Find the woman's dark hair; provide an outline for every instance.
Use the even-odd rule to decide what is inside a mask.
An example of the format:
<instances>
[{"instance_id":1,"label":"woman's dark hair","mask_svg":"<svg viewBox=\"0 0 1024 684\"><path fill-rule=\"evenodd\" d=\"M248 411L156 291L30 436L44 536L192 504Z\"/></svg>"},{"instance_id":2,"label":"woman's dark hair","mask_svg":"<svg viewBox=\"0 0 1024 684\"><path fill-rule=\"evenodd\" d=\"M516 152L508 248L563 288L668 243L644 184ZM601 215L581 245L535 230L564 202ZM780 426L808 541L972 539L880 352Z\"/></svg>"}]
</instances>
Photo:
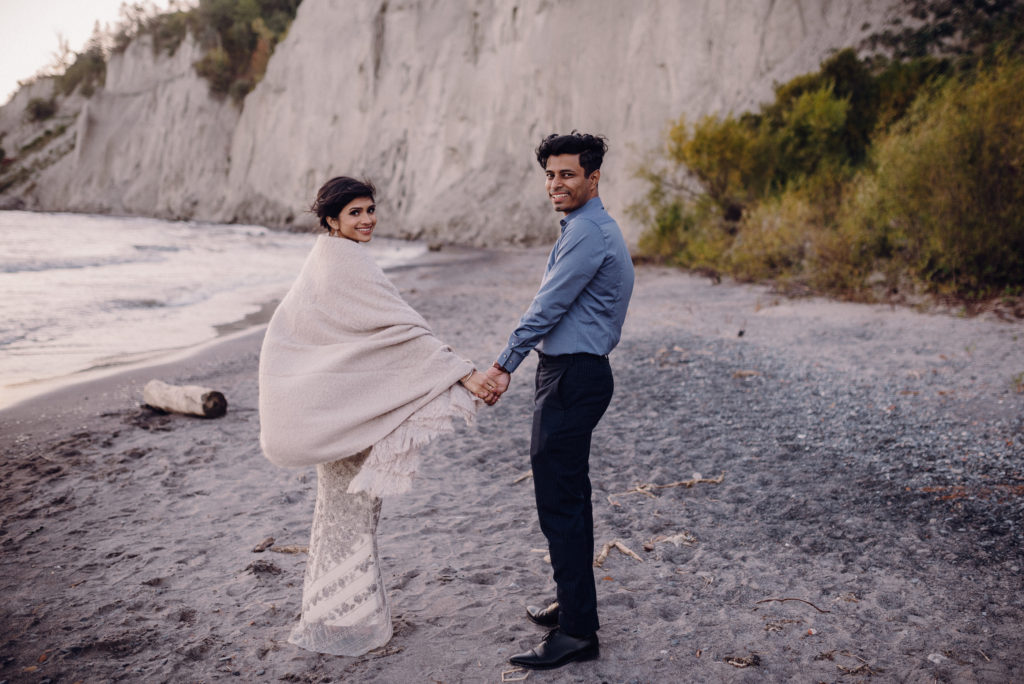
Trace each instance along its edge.
<instances>
[{"instance_id":1,"label":"woman's dark hair","mask_svg":"<svg viewBox=\"0 0 1024 684\"><path fill-rule=\"evenodd\" d=\"M360 181L349 177L341 176L331 179L322 185L318 192L310 211L318 216L321 227L330 230L326 218L337 218L341 211L353 200L365 197L374 199L376 190L373 184L367 180Z\"/></svg>"},{"instance_id":2,"label":"woman's dark hair","mask_svg":"<svg viewBox=\"0 0 1024 684\"><path fill-rule=\"evenodd\" d=\"M570 134L552 134L545 137L536 151L537 159L541 167L545 169L549 157L567 154L579 154L579 165L583 168L585 176L589 177L595 170L600 169L604 155L607 151L608 147L604 136L579 133L574 129Z\"/></svg>"}]
</instances>

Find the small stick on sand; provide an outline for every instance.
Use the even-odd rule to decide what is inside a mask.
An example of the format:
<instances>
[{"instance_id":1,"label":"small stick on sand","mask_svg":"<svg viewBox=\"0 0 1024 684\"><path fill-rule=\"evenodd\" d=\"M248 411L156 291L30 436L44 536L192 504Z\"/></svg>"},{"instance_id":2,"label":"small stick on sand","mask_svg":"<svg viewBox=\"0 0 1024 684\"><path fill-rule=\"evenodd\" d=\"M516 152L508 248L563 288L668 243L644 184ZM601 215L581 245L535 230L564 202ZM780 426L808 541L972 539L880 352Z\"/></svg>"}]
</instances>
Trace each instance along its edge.
<instances>
[{"instance_id":1,"label":"small stick on sand","mask_svg":"<svg viewBox=\"0 0 1024 684\"><path fill-rule=\"evenodd\" d=\"M760 657L754 653L748 656L726 656L725 661L726 663L738 668L756 667L760 665Z\"/></svg>"},{"instance_id":2,"label":"small stick on sand","mask_svg":"<svg viewBox=\"0 0 1024 684\"><path fill-rule=\"evenodd\" d=\"M686 480L665 484L654 484L652 483L638 484L634 488L620 494L640 493L648 496L652 498L657 498L650 490L663 489L683 486L690 488L697 484L721 484L724 480L724 471L718 478L706 478L696 477Z\"/></svg>"},{"instance_id":3,"label":"small stick on sand","mask_svg":"<svg viewBox=\"0 0 1024 684\"><path fill-rule=\"evenodd\" d=\"M643 559L637 554L624 545L621 541L616 540L614 544L617 549L621 552L633 558L638 561L643 562Z\"/></svg>"},{"instance_id":4,"label":"small stick on sand","mask_svg":"<svg viewBox=\"0 0 1024 684\"><path fill-rule=\"evenodd\" d=\"M853 658L859 661L862 664L854 668L847 668L837 664L837 667L846 674L862 674L866 672L869 676L873 676L885 671L881 667L877 670L872 669L867 660L856 654L843 650L840 655Z\"/></svg>"},{"instance_id":5,"label":"small stick on sand","mask_svg":"<svg viewBox=\"0 0 1024 684\"><path fill-rule=\"evenodd\" d=\"M273 537L267 537L253 548L252 551L255 553L260 553L271 547L274 544L275 540Z\"/></svg>"},{"instance_id":6,"label":"small stick on sand","mask_svg":"<svg viewBox=\"0 0 1024 684\"><path fill-rule=\"evenodd\" d=\"M501 682L514 682L526 680L530 673L530 671L523 668L517 668L519 667L504 671L501 674ZM520 676L508 676L511 675L517 675L520 673L525 673Z\"/></svg>"},{"instance_id":7,"label":"small stick on sand","mask_svg":"<svg viewBox=\"0 0 1024 684\"><path fill-rule=\"evenodd\" d=\"M513 482L513 484L517 484L533 476L532 469L517 477Z\"/></svg>"},{"instance_id":8,"label":"small stick on sand","mask_svg":"<svg viewBox=\"0 0 1024 684\"><path fill-rule=\"evenodd\" d=\"M683 532L666 535L659 535L654 537L649 541L643 544L644 550L649 552L654 550L657 543L668 542L678 547L679 545L692 546L698 543L696 537L689 533L690 532Z\"/></svg>"},{"instance_id":9,"label":"small stick on sand","mask_svg":"<svg viewBox=\"0 0 1024 684\"><path fill-rule=\"evenodd\" d=\"M308 546L292 545L288 545L284 546L271 546L268 550L272 552L288 554L308 553Z\"/></svg>"},{"instance_id":10,"label":"small stick on sand","mask_svg":"<svg viewBox=\"0 0 1024 684\"><path fill-rule=\"evenodd\" d=\"M542 559L543 560L548 563L552 563L551 562L550 554L547 549L538 549L534 548L529 551L536 553L541 553L545 554Z\"/></svg>"},{"instance_id":11,"label":"small stick on sand","mask_svg":"<svg viewBox=\"0 0 1024 684\"><path fill-rule=\"evenodd\" d=\"M803 599L797 598L769 598L755 602L758 604L768 602L775 602L798 601L809 605L822 613L830 613L831 611L821 609L812 603Z\"/></svg>"},{"instance_id":12,"label":"small stick on sand","mask_svg":"<svg viewBox=\"0 0 1024 684\"><path fill-rule=\"evenodd\" d=\"M605 543L594 562L594 567L602 567L611 549L614 548L638 561L643 562L643 559L627 547L619 540L614 540Z\"/></svg>"}]
</instances>

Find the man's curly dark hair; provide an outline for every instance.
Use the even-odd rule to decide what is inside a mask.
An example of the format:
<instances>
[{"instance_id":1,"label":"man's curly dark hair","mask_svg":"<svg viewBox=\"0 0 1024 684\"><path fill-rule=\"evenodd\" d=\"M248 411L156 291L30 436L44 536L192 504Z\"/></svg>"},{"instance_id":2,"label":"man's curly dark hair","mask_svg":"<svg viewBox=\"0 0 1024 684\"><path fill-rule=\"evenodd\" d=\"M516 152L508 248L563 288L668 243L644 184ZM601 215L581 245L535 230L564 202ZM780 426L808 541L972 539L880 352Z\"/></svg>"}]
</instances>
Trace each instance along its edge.
<instances>
[{"instance_id":1,"label":"man's curly dark hair","mask_svg":"<svg viewBox=\"0 0 1024 684\"><path fill-rule=\"evenodd\" d=\"M544 138L536 151L536 157L541 167L545 169L549 157L567 154L578 154L580 165L583 169L585 177L589 177L594 171L600 169L604 156L608 148L605 136L586 134L574 130L569 134L551 134Z\"/></svg>"}]
</instances>

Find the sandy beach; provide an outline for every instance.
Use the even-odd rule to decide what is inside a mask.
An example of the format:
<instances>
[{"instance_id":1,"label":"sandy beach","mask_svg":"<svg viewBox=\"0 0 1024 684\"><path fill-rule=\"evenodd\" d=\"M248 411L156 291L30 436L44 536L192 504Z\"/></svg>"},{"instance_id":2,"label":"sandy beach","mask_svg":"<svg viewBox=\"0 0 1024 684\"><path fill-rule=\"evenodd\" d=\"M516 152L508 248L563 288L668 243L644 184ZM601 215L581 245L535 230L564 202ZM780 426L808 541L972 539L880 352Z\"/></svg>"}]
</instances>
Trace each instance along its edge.
<instances>
[{"instance_id":1,"label":"sandy beach","mask_svg":"<svg viewBox=\"0 0 1024 684\"><path fill-rule=\"evenodd\" d=\"M595 436L591 465L597 545L617 541L640 560L613 546L597 573L602 658L525 677L527 682L1024 682L1024 378L1024 322L812 299L786 299L763 287L714 282L665 268L642 265L622 342L612 356L616 394ZM527 472L534 357L523 364L506 396L476 422L429 446L415 491L386 501L378 532L396 634L386 648L355 659L306 652L285 641L299 611L305 554L315 495L315 470L279 470L259 453L256 374L261 327L181 359L66 388L0 412L2 527L0 531L0 682L499 682L523 677L505 659L538 643L544 631L525 620L524 606L554 596ZM445 341L482 366L494 359L537 287L547 249L475 250L450 248L392 272L393 280ZM228 414L215 420L160 414L142 406L142 386L150 379L213 387L227 395Z\"/></svg>"}]
</instances>

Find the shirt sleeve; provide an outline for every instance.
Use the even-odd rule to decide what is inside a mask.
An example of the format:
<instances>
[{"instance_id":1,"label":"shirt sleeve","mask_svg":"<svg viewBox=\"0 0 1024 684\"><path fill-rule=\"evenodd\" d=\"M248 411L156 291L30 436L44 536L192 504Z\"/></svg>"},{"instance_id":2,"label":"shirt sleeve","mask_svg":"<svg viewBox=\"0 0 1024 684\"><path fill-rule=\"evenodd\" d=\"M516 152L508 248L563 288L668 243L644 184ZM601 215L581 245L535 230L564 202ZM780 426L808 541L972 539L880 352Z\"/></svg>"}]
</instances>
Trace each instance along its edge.
<instances>
[{"instance_id":1,"label":"shirt sleeve","mask_svg":"<svg viewBox=\"0 0 1024 684\"><path fill-rule=\"evenodd\" d=\"M556 245L553 263L546 273L543 281L529 308L520 319L519 325L511 335L507 345L496 361L509 372L513 372L536 345L560 320L597 272L605 256L604 237L598 225L588 220L573 222L568 226Z\"/></svg>"}]
</instances>

